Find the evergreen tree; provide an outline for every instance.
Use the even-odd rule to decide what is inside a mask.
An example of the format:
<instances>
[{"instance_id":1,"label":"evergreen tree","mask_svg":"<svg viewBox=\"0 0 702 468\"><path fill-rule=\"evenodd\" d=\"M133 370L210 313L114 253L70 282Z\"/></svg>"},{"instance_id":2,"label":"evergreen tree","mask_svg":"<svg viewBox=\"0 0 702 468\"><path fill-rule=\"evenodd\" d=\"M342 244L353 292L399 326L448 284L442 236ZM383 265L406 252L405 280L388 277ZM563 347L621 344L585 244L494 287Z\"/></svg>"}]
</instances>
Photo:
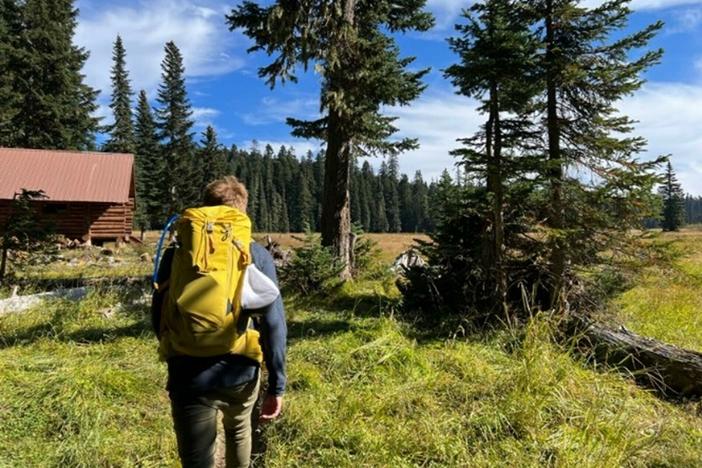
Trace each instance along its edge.
<instances>
[{"instance_id":1,"label":"evergreen tree","mask_svg":"<svg viewBox=\"0 0 702 468\"><path fill-rule=\"evenodd\" d=\"M350 277L350 237L351 232L349 196L350 168L354 155L392 154L417 146L415 140L390 141L389 137L398 130L392 125L394 119L381 114L381 107L407 104L417 97L423 89L420 81L426 70L411 72L406 69L413 59L401 58L391 31L427 30L434 24L431 15L423 10L425 0L412 0L361 2L357 0L344 0L333 5L323 1L290 2L279 0L272 5L262 8L254 2L246 1L227 17L231 29L243 27L245 34L256 41L253 49L279 54L271 64L260 69L259 74L272 86L277 82L295 78L294 71L298 65L314 62L322 77L321 100L324 117L310 123L289 118L295 136L325 140L326 145L324 194L321 227L323 245L332 247L336 256L345 266L342 277Z\"/></svg>"},{"instance_id":2,"label":"evergreen tree","mask_svg":"<svg viewBox=\"0 0 702 468\"><path fill-rule=\"evenodd\" d=\"M200 143L198 164L201 168L201 173L202 187L209 183L226 175L227 173L227 166L226 153L217 140L217 136L213 127L208 125L206 129L203 133L203 138Z\"/></svg>"},{"instance_id":3,"label":"evergreen tree","mask_svg":"<svg viewBox=\"0 0 702 468\"><path fill-rule=\"evenodd\" d=\"M167 197L167 188L163 182L166 176L165 171L165 165L159 144L156 126L145 90L141 90L139 94L137 104L134 134L135 139L136 177L137 210L135 218L135 222L142 230L150 228L158 228L165 222L166 208L162 203Z\"/></svg>"},{"instance_id":4,"label":"evergreen tree","mask_svg":"<svg viewBox=\"0 0 702 468\"><path fill-rule=\"evenodd\" d=\"M271 225L270 206L268 200L266 186L262 183L263 178L259 173L258 182L258 199L256 205L256 229L265 232L272 232Z\"/></svg>"},{"instance_id":5,"label":"evergreen tree","mask_svg":"<svg viewBox=\"0 0 702 468\"><path fill-rule=\"evenodd\" d=\"M360 196L360 221L364 231L369 232L376 226L374 220L376 213L375 211L374 196L378 194L373 190L375 177L373 170L368 161L364 161L361 169Z\"/></svg>"},{"instance_id":6,"label":"evergreen tree","mask_svg":"<svg viewBox=\"0 0 702 468\"><path fill-rule=\"evenodd\" d=\"M685 221L684 204L684 193L672 168L672 164L668 161L662 184L659 186L659 193L663 201L661 225L664 231L678 231Z\"/></svg>"},{"instance_id":7,"label":"evergreen tree","mask_svg":"<svg viewBox=\"0 0 702 468\"><path fill-rule=\"evenodd\" d=\"M415 212L414 224L409 229L410 232L431 232L433 229L429 221L429 199L428 188L423 179L421 171L416 171L412 185L413 204Z\"/></svg>"},{"instance_id":8,"label":"evergreen tree","mask_svg":"<svg viewBox=\"0 0 702 468\"><path fill-rule=\"evenodd\" d=\"M486 115L486 122L475 136L461 140L465 146L451 153L462 158L456 172L456 186L463 186L461 167L479 179L486 192L485 205L478 208L484 220L475 236L480 238L483 246L482 269L492 275L498 304L507 312L507 275L505 263L506 242L504 216L507 184L533 169L521 161L526 158L510 158L509 153L531 139L531 122L528 113L532 97L536 94L538 81L531 71L534 67L537 44L531 29L532 22L522 1L510 0L487 0L472 6L462 14L467 23L455 26L462 35L448 40L452 49L462 60L445 71L461 95L478 99L481 104L479 111Z\"/></svg>"},{"instance_id":9,"label":"evergreen tree","mask_svg":"<svg viewBox=\"0 0 702 468\"><path fill-rule=\"evenodd\" d=\"M399 195L398 191L399 175L399 163L396 155L391 155L388 159L387 164L381 174L383 181L383 190L385 198L386 212L388 220L389 232L400 232L402 228L401 221Z\"/></svg>"},{"instance_id":10,"label":"evergreen tree","mask_svg":"<svg viewBox=\"0 0 702 468\"><path fill-rule=\"evenodd\" d=\"M21 96L15 86L17 78L16 69L20 51L18 49L17 41L22 29L21 20L21 11L16 0L0 0L0 147L14 147L17 134L13 127L13 122L19 111Z\"/></svg>"},{"instance_id":11,"label":"evergreen tree","mask_svg":"<svg viewBox=\"0 0 702 468\"><path fill-rule=\"evenodd\" d=\"M403 173L398 185L398 195L400 210L401 228L402 232L413 232L418 223L416 214L417 210L413 202L412 189L408 176Z\"/></svg>"},{"instance_id":12,"label":"evergreen tree","mask_svg":"<svg viewBox=\"0 0 702 468\"><path fill-rule=\"evenodd\" d=\"M164 182L167 188L166 194L167 198L163 200L164 206L168 207L168 212L180 212L185 208L199 203L202 190L199 173L194 156L195 148L192 139L191 129L193 125L191 105L186 92L183 61L181 53L174 42L168 42L165 47L165 56L161 65L162 71L162 82L159 86L157 100L161 107L156 110L157 126L162 146L162 153L168 168Z\"/></svg>"},{"instance_id":13,"label":"evergreen tree","mask_svg":"<svg viewBox=\"0 0 702 468\"><path fill-rule=\"evenodd\" d=\"M375 232L388 232L390 226L388 220L386 206L386 201L383 192L383 181L382 177L378 177L376 181L376 192L378 195L375 201L375 217L374 215L372 230Z\"/></svg>"},{"instance_id":14,"label":"evergreen tree","mask_svg":"<svg viewBox=\"0 0 702 468\"><path fill-rule=\"evenodd\" d=\"M90 149L94 147L94 139L100 120L92 116L97 109L95 101L98 93L83 82L82 68L89 55L87 51L72 44L78 13L71 0L27 0L16 4L3 13L21 14L21 20L12 19L8 23L16 36L10 44L16 53L11 56L12 64L14 97L19 97L11 112L9 127L14 134L13 144L19 147L57 149Z\"/></svg>"},{"instance_id":15,"label":"evergreen tree","mask_svg":"<svg viewBox=\"0 0 702 468\"><path fill-rule=\"evenodd\" d=\"M104 146L104 150L109 152L130 153L134 152L134 136L131 107L132 91L125 61L126 53L120 36L118 35L115 41L113 49L113 66L111 72L112 92L110 105L114 118L114 123L105 129L110 133L110 137Z\"/></svg>"},{"instance_id":16,"label":"evergreen tree","mask_svg":"<svg viewBox=\"0 0 702 468\"><path fill-rule=\"evenodd\" d=\"M642 138L623 136L632 130L632 120L617 113L615 105L620 99L638 89L643 83L641 73L660 60L662 50L650 51L634 56L634 50L645 47L662 26L660 21L632 34L621 34L631 13L627 0L612 0L593 8L582 7L577 0L540 0L536 3L536 13L544 26L539 30L543 48L540 60L540 69L543 75L543 88L540 102L547 140L546 151L547 159L541 171L546 180L549 199L546 220L548 234L551 306L560 310L567 303L565 284L571 265L583 265L597 260L599 253L612 247L606 243L626 237L626 232L646 215L641 209L650 206L651 192L656 178L650 173L661 161L641 163L635 158L645 143ZM580 178L569 176L568 168L596 175L591 184ZM611 235L615 230L620 236Z\"/></svg>"}]
</instances>

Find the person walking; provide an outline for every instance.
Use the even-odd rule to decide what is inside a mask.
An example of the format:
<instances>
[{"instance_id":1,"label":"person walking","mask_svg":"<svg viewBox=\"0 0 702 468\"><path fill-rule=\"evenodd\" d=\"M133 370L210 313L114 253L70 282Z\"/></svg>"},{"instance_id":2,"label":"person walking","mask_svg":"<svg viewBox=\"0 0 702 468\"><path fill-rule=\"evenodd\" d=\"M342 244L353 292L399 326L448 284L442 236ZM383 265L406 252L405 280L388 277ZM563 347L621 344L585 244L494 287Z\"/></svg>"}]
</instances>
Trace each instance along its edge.
<instances>
[{"instance_id":1,"label":"person walking","mask_svg":"<svg viewBox=\"0 0 702 468\"><path fill-rule=\"evenodd\" d=\"M192 229L166 249L157 271L152 306L152 322L160 343L161 358L167 362L168 372L167 390L171 401L171 408L179 455L184 468L214 467L218 410L223 413L226 466L233 468L250 466L252 443L252 412L259 394L261 362L265 362L268 373L268 388L261 407L259 421L264 422L274 420L281 412L286 380L285 358L287 333L284 308L280 295L270 304L256 311L238 307L244 272L248 261L277 285L276 268L272 257L263 246L254 242L244 245L239 241L250 239L250 220L245 216L248 197L246 187L232 175L207 184L204 195L204 208L195 211L187 210L183 216ZM215 266L219 260L232 262L222 269ZM206 213L207 222L198 224L200 213Z\"/></svg>"}]
</instances>

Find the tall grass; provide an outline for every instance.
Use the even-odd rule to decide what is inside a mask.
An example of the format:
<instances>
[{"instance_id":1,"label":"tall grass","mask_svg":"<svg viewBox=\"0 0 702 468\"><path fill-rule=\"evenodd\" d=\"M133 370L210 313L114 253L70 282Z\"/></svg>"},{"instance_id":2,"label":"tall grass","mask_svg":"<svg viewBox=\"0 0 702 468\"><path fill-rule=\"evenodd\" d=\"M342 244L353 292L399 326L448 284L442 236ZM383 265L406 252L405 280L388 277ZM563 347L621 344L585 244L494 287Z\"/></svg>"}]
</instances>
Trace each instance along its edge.
<instances>
[{"instance_id":1,"label":"tall grass","mask_svg":"<svg viewBox=\"0 0 702 468\"><path fill-rule=\"evenodd\" d=\"M0 422L0 467L77 466L166 466L175 464L175 444L171 434L167 396L164 392L165 373L155 354L155 344L144 319L144 309L116 310L111 308L120 298L115 292L106 291L94 293L77 304L59 300L28 313L0 317Z\"/></svg>"},{"instance_id":2,"label":"tall grass","mask_svg":"<svg viewBox=\"0 0 702 468\"><path fill-rule=\"evenodd\" d=\"M601 374L583 367L551 342L548 322L540 318L531 323L516 348L513 337L505 332L482 338L416 341L414 332L391 318L369 318L310 311L296 314L290 326L295 333L290 352L290 390L285 418L269 429L267 463L271 466L697 466L702 458L702 423L681 409L660 401L617 375Z\"/></svg>"},{"instance_id":3,"label":"tall grass","mask_svg":"<svg viewBox=\"0 0 702 468\"><path fill-rule=\"evenodd\" d=\"M601 373L581 364L551 340L552 327L547 317L538 316L523 330L444 338L430 330L419 330L392 317L398 294L388 278L347 284L322 303L288 298L289 332L289 384L283 417L267 428L265 463L272 467L534 466L577 467L650 466L697 467L702 462L702 421L689 408L661 401L618 374ZM95 291L80 302L53 301L27 313L0 316L0 467L73 466L177 466L175 440L171 426L164 366L157 361L156 344L148 326L146 306L114 307L127 299L127 292L107 288ZM694 277L698 260L689 260Z\"/></svg>"},{"instance_id":4,"label":"tall grass","mask_svg":"<svg viewBox=\"0 0 702 468\"><path fill-rule=\"evenodd\" d=\"M690 231L679 233L665 233L660 241L670 243L668 248L674 260L667 265L658 265L647 267L640 272L633 287L619 296L612 305L617 317L634 331L686 348L702 351L702 231Z\"/></svg>"}]
</instances>

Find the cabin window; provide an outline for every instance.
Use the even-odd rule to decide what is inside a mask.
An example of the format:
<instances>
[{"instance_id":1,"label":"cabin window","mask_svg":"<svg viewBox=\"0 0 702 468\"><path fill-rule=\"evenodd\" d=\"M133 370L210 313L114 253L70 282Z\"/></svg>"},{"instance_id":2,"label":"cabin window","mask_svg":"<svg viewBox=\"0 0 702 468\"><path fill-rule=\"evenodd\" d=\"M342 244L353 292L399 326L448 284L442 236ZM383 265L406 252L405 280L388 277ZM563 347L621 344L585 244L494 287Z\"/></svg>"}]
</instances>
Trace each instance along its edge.
<instances>
[{"instance_id":1,"label":"cabin window","mask_svg":"<svg viewBox=\"0 0 702 468\"><path fill-rule=\"evenodd\" d=\"M46 204L43 208L43 214L52 215L60 214L64 212L68 209L68 205L66 204Z\"/></svg>"}]
</instances>

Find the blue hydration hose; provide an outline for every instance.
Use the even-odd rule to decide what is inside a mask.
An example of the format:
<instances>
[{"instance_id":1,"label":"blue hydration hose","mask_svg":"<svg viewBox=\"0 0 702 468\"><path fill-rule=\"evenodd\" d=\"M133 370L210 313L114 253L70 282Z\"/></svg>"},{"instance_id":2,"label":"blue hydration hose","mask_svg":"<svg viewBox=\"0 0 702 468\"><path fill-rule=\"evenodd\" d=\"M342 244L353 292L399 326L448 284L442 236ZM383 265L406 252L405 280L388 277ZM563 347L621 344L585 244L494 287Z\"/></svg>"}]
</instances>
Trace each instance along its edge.
<instances>
[{"instance_id":1,"label":"blue hydration hose","mask_svg":"<svg viewBox=\"0 0 702 468\"><path fill-rule=\"evenodd\" d=\"M157 286L157 282L158 272L160 264L162 247L167 234L170 230L171 227L180 216L177 214L173 214L168 220L161 233L159 241L157 245L155 261L154 262L154 271L152 277L152 284L155 289Z\"/></svg>"}]
</instances>

